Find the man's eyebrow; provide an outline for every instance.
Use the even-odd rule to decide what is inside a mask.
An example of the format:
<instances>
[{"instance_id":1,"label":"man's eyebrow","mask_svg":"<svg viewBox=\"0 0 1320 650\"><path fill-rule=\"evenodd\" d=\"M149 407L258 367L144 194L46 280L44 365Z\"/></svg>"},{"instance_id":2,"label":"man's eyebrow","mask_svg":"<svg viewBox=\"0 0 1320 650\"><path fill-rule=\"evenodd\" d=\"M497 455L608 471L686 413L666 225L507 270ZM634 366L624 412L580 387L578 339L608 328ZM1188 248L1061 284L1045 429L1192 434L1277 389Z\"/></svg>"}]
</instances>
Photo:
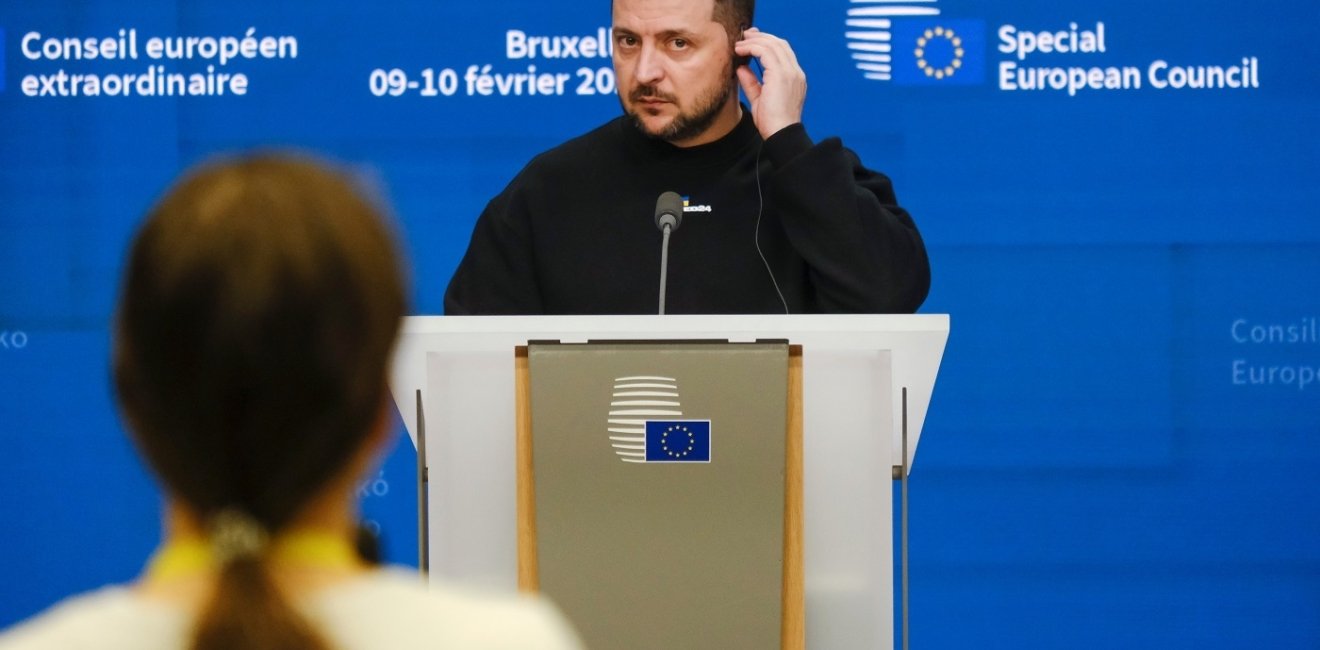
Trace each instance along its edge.
<instances>
[{"instance_id":1,"label":"man's eyebrow","mask_svg":"<svg viewBox=\"0 0 1320 650\"><path fill-rule=\"evenodd\" d=\"M682 38L688 40L695 41L700 38L700 34L694 31L685 29L668 29L657 33L656 37L662 40L667 40L673 38ZM617 26L612 28L613 37L626 36L640 36L639 34L627 28Z\"/></svg>"},{"instance_id":2,"label":"man's eyebrow","mask_svg":"<svg viewBox=\"0 0 1320 650\"><path fill-rule=\"evenodd\" d=\"M681 38L693 41L697 40L700 36L697 32L681 29L672 29L663 31L658 34L659 39L667 40L673 38Z\"/></svg>"}]
</instances>

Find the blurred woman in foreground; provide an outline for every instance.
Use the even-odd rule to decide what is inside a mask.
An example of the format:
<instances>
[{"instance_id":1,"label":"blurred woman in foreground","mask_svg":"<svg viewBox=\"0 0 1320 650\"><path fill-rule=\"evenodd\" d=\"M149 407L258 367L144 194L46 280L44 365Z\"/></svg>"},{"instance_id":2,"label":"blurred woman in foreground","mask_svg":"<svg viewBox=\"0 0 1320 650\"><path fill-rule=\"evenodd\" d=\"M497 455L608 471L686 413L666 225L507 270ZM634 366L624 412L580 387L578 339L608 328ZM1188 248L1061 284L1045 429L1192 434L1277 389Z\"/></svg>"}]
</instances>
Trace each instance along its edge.
<instances>
[{"instance_id":1,"label":"blurred woman in foreground","mask_svg":"<svg viewBox=\"0 0 1320 650\"><path fill-rule=\"evenodd\" d=\"M416 574L368 567L355 555L356 485L388 442L391 422L387 379L390 357L407 301L395 243L380 216L343 178L309 161L282 157L253 157L210 164L182 179L151 212L130 250L117 316L113 370L122 412L140 450L163 484L166 499L166 540L137 584L103 589L71 600L0 637L0 648L270 649L447 648L576 648L573 634L550 606L532 599L479 597L442 588L427 588Z\"/></svg>"}]
</instances>

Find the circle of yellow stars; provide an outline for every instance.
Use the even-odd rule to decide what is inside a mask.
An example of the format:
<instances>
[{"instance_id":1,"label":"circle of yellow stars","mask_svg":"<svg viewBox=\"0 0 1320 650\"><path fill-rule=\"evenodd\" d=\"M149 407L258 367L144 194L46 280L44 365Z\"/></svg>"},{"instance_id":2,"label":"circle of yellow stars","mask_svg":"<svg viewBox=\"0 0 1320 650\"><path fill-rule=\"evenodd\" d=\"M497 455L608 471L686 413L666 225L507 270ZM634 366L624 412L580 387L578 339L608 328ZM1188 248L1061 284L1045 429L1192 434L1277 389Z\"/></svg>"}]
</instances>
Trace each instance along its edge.
<instances>
[{"instance_id":1,"label":"circle of yellow stars","mask_svg":"<svg viewBox=\"0 0 1320 650\"><path fill-rule=\"evenodd\" d=\"M695 449L695 436L686 426L680 425L669 426L661 436L661 448L670 458L682 458L687 456ZM676 447L678 451L671 449L670 445L669 434L674 431L679 430L686 434L686 449L682 449L683 441L677 441ZM681 437L676 434L676 438Z\"/></svg>"},{"instance_id":2,"label":"circle of yellow stars","mask_svg":"<svg viewBox=\"0 0 1320 650\"><path fill-rule=\"evenodd\" d=\"M927 76L942 79L952 76L961 66L965 51L962 46L962 39L951 29L939 26L926 30L916 41L917 46L914 51L917 61L917 65ZM925 59L925 49L928 43L937 38L942 38L946 40L952 45L954 56L952 61L946 66L942 68L936 68Z\"/></svg>"}]
</instances>

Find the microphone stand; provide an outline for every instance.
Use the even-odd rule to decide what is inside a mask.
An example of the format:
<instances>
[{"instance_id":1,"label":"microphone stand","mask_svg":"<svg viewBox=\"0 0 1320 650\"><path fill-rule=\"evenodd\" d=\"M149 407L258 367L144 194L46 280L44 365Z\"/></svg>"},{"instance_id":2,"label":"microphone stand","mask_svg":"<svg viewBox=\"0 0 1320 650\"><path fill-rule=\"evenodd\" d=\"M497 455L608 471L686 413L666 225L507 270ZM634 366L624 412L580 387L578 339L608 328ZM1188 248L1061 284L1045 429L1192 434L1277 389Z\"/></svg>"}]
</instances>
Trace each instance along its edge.
<instances>
[{"instance_id":1,"label":"microphone stand","mask_svg":"<svg viewBox=\"0 0 1320 650\"><path fill-rule=\"evenodd\" d=\"M668 254L671 232L677 229L681 223L684 207L683 198L675 192L668 191L661 194L656 203L655 218L655 224L662 233L662 241L658 314L664 316L667 290L667 276Z\"/></svg>"},{"instance_id":2,"label":"microphone stand","mask_svg":"<svg viewBox=\"0 0 1320 650\"><path fill-rule=\"evenodd\" d=\"M665 305L667 289L667 265L668 251L672 227L669 223L665 223L662 227L662 239L661 262L659 288L659 306L658 315L665 315Z\"/></svg>"}]
</instances>

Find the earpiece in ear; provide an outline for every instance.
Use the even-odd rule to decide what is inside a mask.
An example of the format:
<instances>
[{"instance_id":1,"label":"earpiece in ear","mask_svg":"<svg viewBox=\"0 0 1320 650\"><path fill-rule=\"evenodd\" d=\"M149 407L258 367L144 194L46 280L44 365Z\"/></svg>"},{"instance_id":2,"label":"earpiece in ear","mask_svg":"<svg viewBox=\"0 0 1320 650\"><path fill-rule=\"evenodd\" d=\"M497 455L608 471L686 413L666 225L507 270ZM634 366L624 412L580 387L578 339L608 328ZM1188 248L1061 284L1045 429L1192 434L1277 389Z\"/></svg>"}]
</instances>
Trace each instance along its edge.
<instances>
[{"instance_id":1,"label":"earpiece in ear","mask_svg":"<svg viewBox=\"0 0 1320 650\"><path fill-rule=\"evenodd\" d=\"M751 61L751 57L747 56L735 56L736 65L740 67L746 65L750 66ZM745 40L745 31L750 26L746 23L740 23L738 27L738 41Z\"/></svg>"}]
</instances>

